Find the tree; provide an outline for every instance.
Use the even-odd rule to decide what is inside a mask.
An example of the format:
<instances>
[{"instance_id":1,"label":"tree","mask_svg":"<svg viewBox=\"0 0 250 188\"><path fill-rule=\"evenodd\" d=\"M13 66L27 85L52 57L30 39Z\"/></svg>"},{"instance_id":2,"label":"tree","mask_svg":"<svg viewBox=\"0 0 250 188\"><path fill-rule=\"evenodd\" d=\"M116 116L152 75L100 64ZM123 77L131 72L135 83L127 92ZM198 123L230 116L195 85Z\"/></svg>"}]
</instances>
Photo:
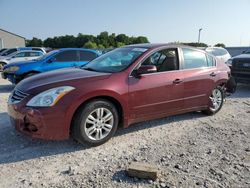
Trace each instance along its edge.
<instances>
[{"instance_id":1,"label":"tree","mask_svg":"<svg viewBox=\"0 0 250 188\"><path fill-rule=\"evenodd\" d=\"M93 49L97 49L97 44L95 42L87 41L89 42L85 43L83 47L86 48Z\"/></svg>"},{"instance_id":2,"label":"tree","mask_svg":"<svg viewBox=\"0 0 250 188\"><path fill-rule=\"evenodd\" d=\"M136 44L145 43L149 43L149 42L147 38L143 36L139 36L139 37L134 38L133 43Z\"/></svg>"},{"instance_id":3,"label":"tree","mask_svg":"<svg viewBox=\"0 0 250 188\"><path fill-rule=\"evenodd\" d=\"M226 47L225 44L221 43L217 43L217 44L213 46L217 47L220 47L225 48Z\"/></svg>"},{"instance_id":4,"label":"tree","mask_svg":"<svg viewBox=\"0 0 250 188\"><path fill-rule=\"evenodd\" d=\"M208 45L204 43L192 42L188 43L182 43L182 44L195 47L208 47Z\"/></svg>"},{"instance_id":5,"label":"tree","mask_svg":"<svg viewBox=\"0 0 250 188\"><path fill-rule=\"evenodd\" d=\"M125 44L121 42L117 42L116 47L119 47L117 48L124 46Z\"/></svg>"},{"instance_id":6,"label":"tree","mask_svg":"<svg viewBox=\"0 0 250 188\"><path fill-rule=\"evenodd\" d=\"M26 46L29 47L38 47L43 46L43 41L42 40L35 37L34 36L31 40L27 40L26 42Z\"/></svg>"},{"instance_id":7,"label":"tree","mask_svg":"<svg viewBox=\"0 0 250 188\"><path fill-rule=\"evenodd\" d=\"M81 33L79 33L76 37L72 35L56 36L52 38L48 38L43 41L42 40L37 38L33 38L32 40L27 41L27 46L42 46L54 48L60 48L75 47L79 48L83 47L90 48L101 48L99 49L110 48L119 47L130 44L147 43L148 43L148 39L147 38L143 36L135 37L130 37L124 34L120 34L116 35L115 33L110 34L106 31L100 33L100 34L96 36L90 35L85 35Z\"/></svg>"}]
</instances>

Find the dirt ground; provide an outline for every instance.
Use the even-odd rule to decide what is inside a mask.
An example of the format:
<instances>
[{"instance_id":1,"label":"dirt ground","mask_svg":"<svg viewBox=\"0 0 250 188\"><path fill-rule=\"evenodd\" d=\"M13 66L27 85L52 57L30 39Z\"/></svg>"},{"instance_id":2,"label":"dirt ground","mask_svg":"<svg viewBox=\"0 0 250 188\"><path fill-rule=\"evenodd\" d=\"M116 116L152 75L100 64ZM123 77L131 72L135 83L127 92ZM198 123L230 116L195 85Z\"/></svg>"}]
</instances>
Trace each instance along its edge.
<instances>
[{"instance_id":1,"label":"dirt ground","mask_svg":"<svg viewBox=\"0 0 250 188\"><path fill-rule=\"evenodd\" d=\"M33 140L16 132L10 124L6 110L6 103L9 93L14 87L8 82L0 79L0 188L33 187L153 187L245 187L250 187L250 85L239 85L236 93L227 99L221 111L213 116L206 116L198 112L189 113L136 124L127 129L119 129L115 137L105 144L97 147L83 146L71 140L58 142ZM160 171L160 177L155 181L127 177L126 170L129 163L134 161L157 165Z\"/></svg>"}]
</instances>

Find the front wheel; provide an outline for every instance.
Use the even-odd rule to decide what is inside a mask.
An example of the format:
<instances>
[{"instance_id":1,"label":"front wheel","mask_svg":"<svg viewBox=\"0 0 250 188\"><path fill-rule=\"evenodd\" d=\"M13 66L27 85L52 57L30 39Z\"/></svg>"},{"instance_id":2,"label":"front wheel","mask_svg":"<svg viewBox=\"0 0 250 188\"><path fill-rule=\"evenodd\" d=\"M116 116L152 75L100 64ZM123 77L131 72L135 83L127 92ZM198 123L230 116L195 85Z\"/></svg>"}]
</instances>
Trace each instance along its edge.
<instances>
[{"instance_id":1,"label":"front wheel","mask_svg":"<svg viewBox=\"0 0 250 188\"><path fill-rule=\"evenodd\" d=\"M4 71L3 70L3 68L6 64L7 63L0 62L0 72Z\"/></svg>"},{"instance_id":2,"label":"front wheel","mask_svg":"<svg viewBox=\"0 0 250 188\"><path fill-rule=\"evenodd\" d=\"M224 91L222 87L218 86L217 87L213 89L212 93L209 98L209 106L207 110L201 111L204 113L208 115L212 115L216 113L220 110L223 105L224 99Z\"/></svg>"},{"instance_id":3,"label":"front wheel","mask_svg":"<svg viewBox=\"0 0 250 188\"><path fill-rule=\"evenodd\" d=\"M73 138L80 142L81 143L87 143L87 144L95 146L100 145L104 143L110 139L114 134L116 132L119 120L118 115L118 113L116 107L110 102L106 100L95 100L86 104L81 108L80 108L76 114L76 115L73 120L72 134Z\"/></svg>"}]
</instances>

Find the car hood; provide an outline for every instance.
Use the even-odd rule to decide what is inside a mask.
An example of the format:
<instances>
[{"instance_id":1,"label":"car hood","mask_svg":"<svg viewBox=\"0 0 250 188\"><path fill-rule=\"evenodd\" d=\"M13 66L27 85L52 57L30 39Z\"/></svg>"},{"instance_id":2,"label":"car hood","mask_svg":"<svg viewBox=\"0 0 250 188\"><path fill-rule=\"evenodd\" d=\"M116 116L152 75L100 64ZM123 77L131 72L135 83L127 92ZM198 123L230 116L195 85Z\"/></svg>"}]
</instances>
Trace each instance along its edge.
<instances>
[{"instance_id":1,"label":"car hood","mask_svg":"<svg viewBox=\"0 0 250 188\"><path fill-rule=\"evenodd\" d=\"M248 59L249 58L250 60L250 54L243 54L236 56L231 59Z\"/></svg>"},{"instance_id":2,"label":"car hood","mask_svg":"<svg viewBox=\"0 0 250 188\"><path fill-rule=\"evenodd\" d=\"M24 61L14 62L9 64L4 67L7 68L11 66L21 66L25 64L26 65L36 63L39 61L34 61L30 60L32 61Z\"/></svg>"},{"instance_id":3,"label":"car hood","mask_svg":"<svg viewBox=\"0 0 250 188\"><path fill-rule=\"evenodd\" d=\"M70 86L77 87L82 86L84 82L88 82L107 78L112 74L110 73L105 73L92 71L88 71L83 69L77 68L67 68L63 69L41 73L37 75L35 75L23 80L18 84L17 84L16 88L21 91L30 94L36 94L41 92L55 87L64 86Z\"/></svg>"}]
</instances>

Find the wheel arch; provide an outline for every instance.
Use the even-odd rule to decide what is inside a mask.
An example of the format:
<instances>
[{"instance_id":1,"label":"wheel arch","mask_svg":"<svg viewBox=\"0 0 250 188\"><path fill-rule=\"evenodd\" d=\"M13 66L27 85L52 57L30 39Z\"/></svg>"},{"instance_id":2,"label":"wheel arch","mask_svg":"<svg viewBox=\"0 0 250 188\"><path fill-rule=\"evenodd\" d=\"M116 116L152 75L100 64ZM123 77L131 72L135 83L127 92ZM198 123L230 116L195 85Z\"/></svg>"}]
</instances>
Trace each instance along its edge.
<instances>
[{"instance_id":1,"label":"wheel arch","mask_svg":"<svg viewBox=\"0 0 250 188\"><path fill-rule=\"evenodd\" d=\"M124 108L119 100L112 96L104 95L99 95L101 96L96 96L89 98L83 102L79 105L78 106L74 112L71 119L70 124L70 128L69 132L71 135L71 131L73 126L73 122L76 115L83 106L90 102L94 100L98 100L98 99L102 100L106 100L110 102L114 105L115 105L116 108L118 112L119 118L119 125L117 126L121 126L122 122L123 124L124 118Z\"/></svg>"},{"instance_id":2,"label":"wheel arch","mask_svg":"<svg viewBox=\"0 0 250 188\"><path fill-rule=\"evenodd\" d=\"M42 73L40 72L35 70L31 70L31 71L26 72L22 74L22 78L23 78L27 75L33 73L37 74L35 73Z\"/></svg>"}]
</instances>

